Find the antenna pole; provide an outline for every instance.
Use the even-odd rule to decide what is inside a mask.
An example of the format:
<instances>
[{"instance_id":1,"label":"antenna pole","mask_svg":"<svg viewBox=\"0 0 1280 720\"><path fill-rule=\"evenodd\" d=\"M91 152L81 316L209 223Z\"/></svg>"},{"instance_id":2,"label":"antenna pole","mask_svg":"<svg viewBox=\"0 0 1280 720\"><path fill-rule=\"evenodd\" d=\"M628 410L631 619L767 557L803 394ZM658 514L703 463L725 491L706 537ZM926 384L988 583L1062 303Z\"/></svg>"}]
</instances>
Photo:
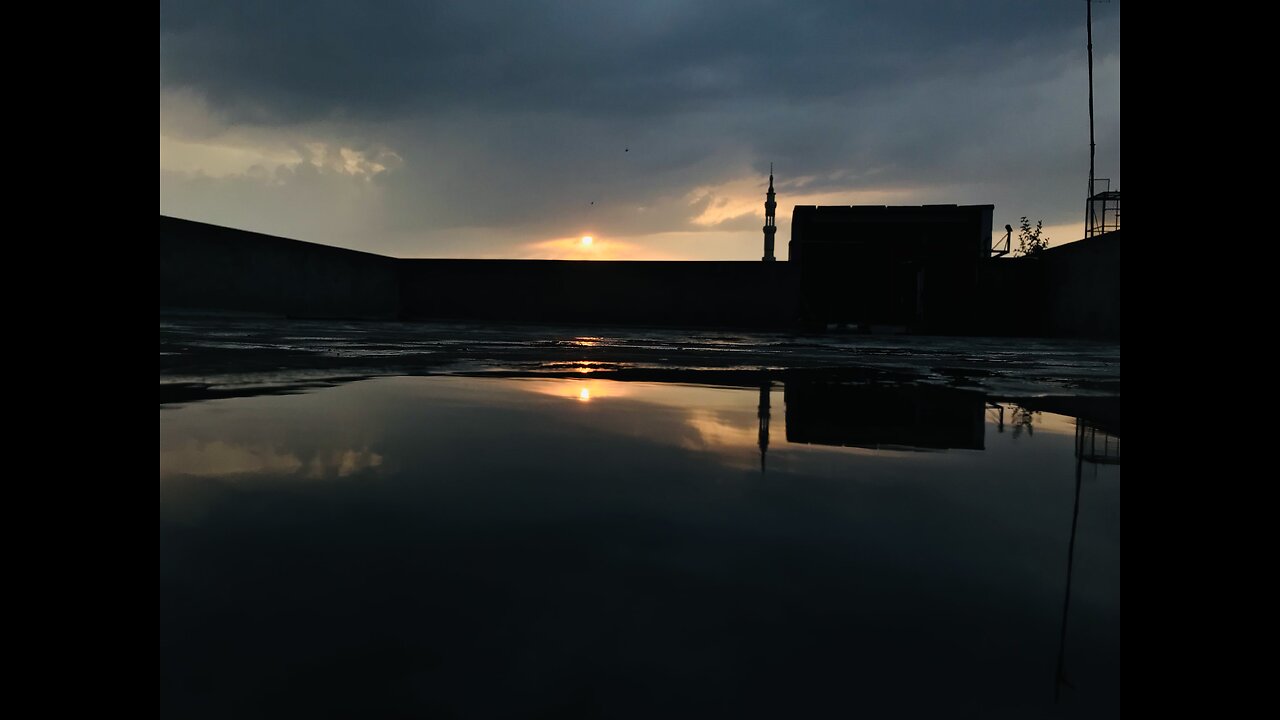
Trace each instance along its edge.
<instances>
[{"instance_id":1,"label":"antenna pole","mask_svg":"<svg viewBox=\"0 0 1280 720\"><path fill-rule=\"evenodd\" d=\"M1090 161L1085 233L1086 237L1090 236L1093 230L1092 205L1092 199L1094 192L1095 166L1094 100L1093 93L1093 67L1092 48L1091 15L1092 0L1086 0L1087 14L1087 43L1088 55L1089 111L1090 149Z\"/></svg>"}]
</instances>

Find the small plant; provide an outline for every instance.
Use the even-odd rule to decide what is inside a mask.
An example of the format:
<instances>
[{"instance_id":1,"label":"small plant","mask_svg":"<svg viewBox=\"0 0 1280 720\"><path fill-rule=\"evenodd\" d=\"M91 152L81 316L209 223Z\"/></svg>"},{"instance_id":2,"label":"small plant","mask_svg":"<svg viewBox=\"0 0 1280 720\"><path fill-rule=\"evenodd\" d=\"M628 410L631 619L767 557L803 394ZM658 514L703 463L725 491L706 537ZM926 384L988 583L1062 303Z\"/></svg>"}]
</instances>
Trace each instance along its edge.
<instances>
[{"instance_id":1,"label":"small plant","mask_svg":"<svg viewBox=\"0 0 1280 720\"><path fill-rule=\"evenodd\" d=\"M1034 420L1040 413L1018 405L1014 407L1011 419L1012 430L1012 434L1015 439L1019 437L1024 430L1028 436L1034 435Z\"/></svg>"},{"instance_id":2,"label":"small plant","mask_svg":"<svg viewBox=\"0 0 1280 720\"><path fill-rule=\"evenodd\" d=\"M1029 257L1038 255L1049 247L1049 237L1042 235L1042 220L1038 220L1033 229L1027 217L1023 216L1020 221L1019 236L1019 246L1015 252L1015 256Z\"/></svg>"}]
</instances>

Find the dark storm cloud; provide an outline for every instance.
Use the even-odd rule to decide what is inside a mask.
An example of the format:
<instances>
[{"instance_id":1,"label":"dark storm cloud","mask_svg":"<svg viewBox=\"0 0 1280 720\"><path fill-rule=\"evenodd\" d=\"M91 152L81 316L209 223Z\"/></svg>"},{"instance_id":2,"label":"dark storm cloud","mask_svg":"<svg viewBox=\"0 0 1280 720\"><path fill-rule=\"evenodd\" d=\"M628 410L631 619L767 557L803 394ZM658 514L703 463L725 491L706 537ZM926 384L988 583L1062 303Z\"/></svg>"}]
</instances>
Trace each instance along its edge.
<instances>
[{"instance_id":1,"label":"dark storm cloud","mask_svg":"<svg viewBox=\"0 0 1280 720\"><path fill-rule=\"evenodd\" d=\"M1067 49L1081 20L1074 3L932 3L926 8L894 4L733 2L582 3L300 2L164 2L161 8L161 86L199 88L235 121L291 123L324 118L385 118L401 113L456 108L584 113L589 115L656 114L715 106L739 98L766 96L789 102L849 97L925 77L979 73L1026 53L1048 56Z\"/></svg>"},{"instance_id":2,"label":"dark storm cloud","mask_svg":"<svg viewBox=\"0 0 1280 720\"><path fill-rule=\"evenodd\" d=\"M383 192L375 234L483 226L543 234L594 221L626 234L690 229L700 209L685 197L696 187L728 182L778 162L783 184L804 176L808 193L890 188L919 190L918 202L996 202L999 217L1029 214L1064 223L1079 214L1087 161L1082 2L821 3L671 1L616 4L592 2L529 3L162 2L161 10L162 135L199 137L231 126L283 137L305 130L348 148L395 152L404 162L372 181ZM1111 141L1118 175L1118 6L1110 26L1094 28L1099 65L1111 54L1117 78L1099 80L1100 98L1114 86L1114 102L1100 103L1099 144ZM216 124L166 121L164 96L184 93L201 99Z\"/></svg>"}]
</instances>

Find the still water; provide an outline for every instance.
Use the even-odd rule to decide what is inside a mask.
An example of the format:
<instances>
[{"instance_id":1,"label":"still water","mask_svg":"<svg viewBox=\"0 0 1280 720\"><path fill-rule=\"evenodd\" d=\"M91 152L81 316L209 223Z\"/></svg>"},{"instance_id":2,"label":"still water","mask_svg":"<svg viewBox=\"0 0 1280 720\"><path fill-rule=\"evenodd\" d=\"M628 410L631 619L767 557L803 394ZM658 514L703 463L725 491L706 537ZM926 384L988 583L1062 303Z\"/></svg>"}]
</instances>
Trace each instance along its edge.
<instances>
[{"instance_id":1,"label":"still water","mask_svg":"<svg viewBox=\"0 0 1280 720\"><path fill-rule=\"evenodd\" d=\"M174 717L1103 717L1119 715L1120 482L1118 414L1087 404L1079 420L1052 402L1017 404L950 388L773 381L762 388L538 378L386 377L291 394L209 400L160 408L160 639L162 714Z\"/></svg>"}]
</instances>

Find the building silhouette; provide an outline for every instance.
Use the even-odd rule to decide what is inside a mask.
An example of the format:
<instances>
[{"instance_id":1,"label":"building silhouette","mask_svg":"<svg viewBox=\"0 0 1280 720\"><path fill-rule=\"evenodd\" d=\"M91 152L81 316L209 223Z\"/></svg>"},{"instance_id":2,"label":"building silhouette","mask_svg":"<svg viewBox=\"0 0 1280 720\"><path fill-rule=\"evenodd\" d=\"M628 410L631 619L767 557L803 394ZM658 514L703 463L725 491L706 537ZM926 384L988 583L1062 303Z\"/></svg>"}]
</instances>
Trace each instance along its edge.
<instances>
[{"instance_id":1,"label":"building silhouette","mask_svg":"<svg viewBox=\"0 0 1280 720\"><path fill-rule=\"evenodd\" d=\"M992 206L796 206L786 262L775 258L776 199L772 171L766 199L763 261L603 261L395 258L160 216L160 312L243 312L301 318L493 321L710 327L743 327L921 333L1120 337L1120 231L1113 231L1038 253L1035 258L992 259Z\"/></svg>"},{"instance_id":2,"label":"building silhouette","mask_svg":"<svg viewBox=\"0 0 1280 720\"><path fill-rule=\"evenodd\" d=\"M980 268L990 260L993 205L929 205L921 206L796 206L793 213L788 261L797 269L801 318L811 323L947 330L969 325L979 307Z\"/></svg>"}]
</instances>

